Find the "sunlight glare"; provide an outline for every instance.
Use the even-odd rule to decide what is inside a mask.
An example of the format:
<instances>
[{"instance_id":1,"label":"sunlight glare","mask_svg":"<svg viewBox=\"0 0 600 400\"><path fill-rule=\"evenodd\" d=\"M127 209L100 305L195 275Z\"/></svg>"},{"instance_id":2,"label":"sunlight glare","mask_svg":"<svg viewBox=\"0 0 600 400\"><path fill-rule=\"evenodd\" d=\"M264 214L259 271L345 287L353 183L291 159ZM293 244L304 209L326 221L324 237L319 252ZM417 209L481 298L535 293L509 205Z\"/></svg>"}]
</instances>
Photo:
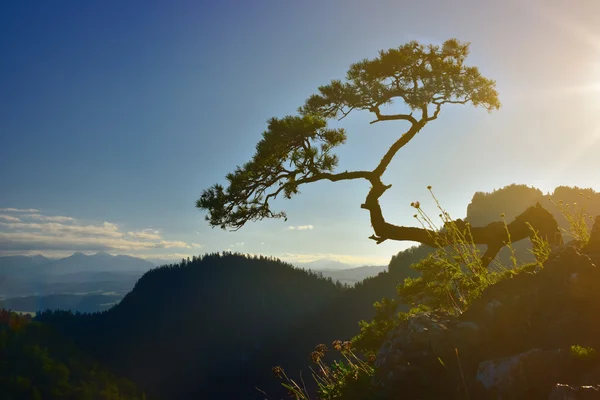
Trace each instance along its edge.
<instances>
[{"instance_id":1,"label":"sunlight glare","mask_svg":"<svg viewBox=\"0 0 600 400\"><path fill-rule=\"evenodd\" d=\"M567 94L577 94L592 95L593 99L590 105L595 109L600 109L600 37L588 26L582 22L564 15L559 8L553 7L548 3L542 0L527 2L519 2L519 5L532 14L545 19L551 22L558 28L564 31L570 35L580 43L588 47L591 57L578 62L588 63L587 73L579 79L577 84L561 88L552 88L556 93Z\"/></svg>"},{"instance_id":2,"label":"sunlight glare","mask_svg":"<svg viewBox=\"0 0 600 400\"><path fill-rule=\"evenodd\" d=\"M595 93L599 109L600 107L600 61L597 62L592 65L592 81L589 89L590 91ZM600 54L598 58L600 59Z\"/></svg>"}]
</instances>

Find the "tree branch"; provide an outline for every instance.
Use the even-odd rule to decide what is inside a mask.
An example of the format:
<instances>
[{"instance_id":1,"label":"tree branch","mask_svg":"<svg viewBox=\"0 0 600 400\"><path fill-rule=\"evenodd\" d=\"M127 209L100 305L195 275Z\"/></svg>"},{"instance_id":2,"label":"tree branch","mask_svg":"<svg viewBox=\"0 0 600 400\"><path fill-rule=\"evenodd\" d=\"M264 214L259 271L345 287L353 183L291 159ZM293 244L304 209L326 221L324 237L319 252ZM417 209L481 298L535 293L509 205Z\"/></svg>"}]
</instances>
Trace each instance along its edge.
<instances>
[{"instance_id":1,"label":"tree branch","mask_svg":"<svg viewBox=\"0 0 600 400\"><path fill-rule=\"evenodd\" d=\"M425 124L422 122L418 122L415 120L410 129L403 134L397 141L393 143L381 160L378 166L374 169L372 173L377 177L381 177L394 157L396 153L410 141L422 128Z\"/></svg>"},{"instance_id":2,"label":"tree branch","mask_svg":"<svg viewBox=\"0 0 600 400\"><path fill-rule=\"evenodd\" d=\"M370 238L380 244L386 240L407 241L418 242L433 247L438 247L435 237L440 237L447 243L452 241L451 237L442 232L436 232L422 228L398 226L386 222L378 200L391 185L384 185L377 175L370 180L373 185L361 207L369 211L371 223L375 233ZM538 231L540 236L545 238L553 245L563 244L558 225L552 214L546 210L539 204L529 208L507 226L510 236L510 240L514 242L527 238L533 235L527 224L528 221ZM487 250L482 259L482 266L487 267L509 240L504 224L500 222L493 222L483 227L471 227L470 232L474 243L487 245ZM463 224L459 229L465 229L464 222L459 220L454 223Z\"/></svg>"},{"instance_id":3,"label":"tree branch","mask_svg":"<svg viewBox=\"0 0 600 400\"><path fill-rule=\"evenodd\" d=\"M329 173L318 173L311 176L307 177L294 181L294 185L299 186L308 183L312 183L323 180L328 180L334 182L344 180L365 179L370 181L372 178L372 171L346 171L344 172L335 174ZM285 189L286 184L282 184L275 192L268 194L265 199L267 203L270 198L274 199L279 195L281 191Z\"/></svg>"},{"instance_id":4,"label":"tree branch","mask_svg":"<svg viewBox=\"0 0 600 400\"><path fill-rule=\"evenodd\" d=\"M348 116L355 108L356 107L351 107L347 110L349 111L345 111L341 108L340 107L339 111L342 115L341 117L337 119L338 122L342 120Z\"/></svg>"},{"instance_id":5,"label":"tree branch","mask_svg":"<svg viewBox=\"0 0 600 400\"><path fill-rule=\"evenodd\" d=\"M408 114L383 115L382 115L378 105L370 107L369 111L373 112L376 115L377 119L370 122L371 125L377 122L397 120L405 120L410 122L414 125L418 122L412 115Z\"/></svg>"},{"instance_id":6,"label":"tree branch","mask_svg":"<svg viewBox=\"0 0 600 400\"><path fill-rule=\"evenodd\" d=\"M441 110L441 103L436 103L436 108L433 115L427 119L428 122L437 119L438 116Z\"/></svg>"}]
</instances>

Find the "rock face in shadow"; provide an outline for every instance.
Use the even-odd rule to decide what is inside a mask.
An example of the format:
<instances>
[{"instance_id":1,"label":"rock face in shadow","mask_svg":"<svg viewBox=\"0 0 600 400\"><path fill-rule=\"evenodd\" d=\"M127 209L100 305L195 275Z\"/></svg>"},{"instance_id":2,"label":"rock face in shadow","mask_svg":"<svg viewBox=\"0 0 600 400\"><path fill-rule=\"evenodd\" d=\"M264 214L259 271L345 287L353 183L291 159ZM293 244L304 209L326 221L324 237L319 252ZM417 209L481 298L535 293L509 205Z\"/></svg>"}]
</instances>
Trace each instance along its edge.
<instances>
[{"instance_id":1,"label":"rock face in shadow","mask_svg":"<svg viewBox=\"0 0 600 400\"><path fill-rule=\"evenodd\" d=\"M550 350L533 349L523 353L508 357L490 360L479 363L476 379L482 385L489 397L500 399L509 399L546 398L546 389L555 386L557 381L562 381L571 375L572 368L576 367L576 361L569 352L561 349Z\"/></svg>"},{"instance_id":2,"label":"rock face in shadow","mask_svg":"<svg viewBox=\"0 0 600 400\"><path fill-rule=\"evenodd\" d=\"M581 251L588 254L592 257L600 257L600 215L596 217L593 227L591 231L590 238L586 246Z\"/></svg>"},{"instance_id":3,"label":"rock face in shadow","mask_svg":"<svg viewBox=\"0 0 600 400\"><path fill-rule=\"evenodd\" d=\"M549 397L549 400L596 400L600 399L600 386L573 386L561 384L557 384Z\"/></svg>"},{"instance_id":4,"label":"rock face in shadow","mask_svg":"<svg viewBox=\"0 0 600 400\"><path fill-rule=\"evenodd\" d=\"M492 286L459 317L440 312L430 312L412 316L390 332L376 359L376 373L373 380L382 398L435 399L575 399L598 398L597 388L589 388L600 383L600 364L596 356L576 354L570 348L575 345L600 350L600 270L592 260L600 251L597 228L594 240L580 252L574 246L564 246L553 254L544 267L532 273L522 273ZM599 218L595 227L600 227Z\"/></svg>"}]
</instances>

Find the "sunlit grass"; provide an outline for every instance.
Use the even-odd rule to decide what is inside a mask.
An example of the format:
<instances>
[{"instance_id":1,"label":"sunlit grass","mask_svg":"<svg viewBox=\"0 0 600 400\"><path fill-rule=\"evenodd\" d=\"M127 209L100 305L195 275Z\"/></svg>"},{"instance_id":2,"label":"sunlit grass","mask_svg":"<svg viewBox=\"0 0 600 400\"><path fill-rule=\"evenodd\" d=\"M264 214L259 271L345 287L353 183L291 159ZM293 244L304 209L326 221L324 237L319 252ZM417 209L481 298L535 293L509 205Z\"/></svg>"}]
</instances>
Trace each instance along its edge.
<instances>
[{"instance_id":1,"label":"sunlit grass","mask_svg":"<svg viewBox=\"0 0 600 400\"><path fill-rule=\"evenodd\" d=\"M337 340L332 343L332 348L342 356L342 360L337 360L328 365L324 360L326 353L330 351L326 345L322 344L317 345L310 357L314 365L311 369L312 373L312 379L317 383L317 394L319 399L324 400L338 399L345 395L349 395L357 399L370 391L370 380L375 370L372 365L358 356L352 348L352 344L349 340L344 342ZM282 381L282 385L288 390L288 394L295 400L308 400L312 398L302 377L297 381L289 377L281 366L274 366L273 373Z\"/></svg>"},{"instance_id":2,"label":"sunlit grass","mask_svg":"<svg viewBox=\"0 0 600 400\"><path fill-rule=\"evenodd\" d=\"M588 226L587 219L592 220L592 216L589 216L586 212L586 206L590 199L589 195L585 200L582 192L580 193L583 203L581 204L575 203L571 204L565 203L561 200L556 201L550 197L549 200L554 206L556 206L567 221L569 225L569 229L561 228L562 232L567 236L574 240L578 247L582 247L586 245L590 238L590 231Z\"/></svg>"}]
</instances>

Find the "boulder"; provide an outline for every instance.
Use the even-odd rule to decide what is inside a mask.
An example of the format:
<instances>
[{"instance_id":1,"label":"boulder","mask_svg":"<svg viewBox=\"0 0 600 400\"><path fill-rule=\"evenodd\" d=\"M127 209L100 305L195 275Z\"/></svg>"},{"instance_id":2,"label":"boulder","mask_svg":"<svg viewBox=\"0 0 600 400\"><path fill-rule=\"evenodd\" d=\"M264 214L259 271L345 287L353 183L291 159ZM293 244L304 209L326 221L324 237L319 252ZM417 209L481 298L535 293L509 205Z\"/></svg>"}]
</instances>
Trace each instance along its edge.
<instances>
[{"instance_id":1,"label":"boulder","mask_svg":"<svg viewBox=\"0 0 600 400\"><path fill-rule=\"evenodd\" d=\"M463 364L469 365L470 361L479 350L480 338L485 337L476 323L467 321L460 321L455 317L444 312L426 312L413 315L390 332L384 344L380 349L375 361L375 374L372 382L380 389L382 397L390 397L401 394L406 398L413 396L423 396L428 399L449 398L448 388L457 395L465 391L465 386L460 373Z\"/></svg>"},{"instance_id":2,"label":"boulder","mask_svg":"<svg viewBox=\"0 0 600 400\"><path fill-rule=\"evenodd\" d=\"M493 398L498 400L521 399L546 399L551 392L556 382L569 381L573 378L572 373L574 360L568 351L560 350L549 350L533 349L526 352L512 356L482 362L479 366L476 378Z\"/></svg>"}]
</instances>

